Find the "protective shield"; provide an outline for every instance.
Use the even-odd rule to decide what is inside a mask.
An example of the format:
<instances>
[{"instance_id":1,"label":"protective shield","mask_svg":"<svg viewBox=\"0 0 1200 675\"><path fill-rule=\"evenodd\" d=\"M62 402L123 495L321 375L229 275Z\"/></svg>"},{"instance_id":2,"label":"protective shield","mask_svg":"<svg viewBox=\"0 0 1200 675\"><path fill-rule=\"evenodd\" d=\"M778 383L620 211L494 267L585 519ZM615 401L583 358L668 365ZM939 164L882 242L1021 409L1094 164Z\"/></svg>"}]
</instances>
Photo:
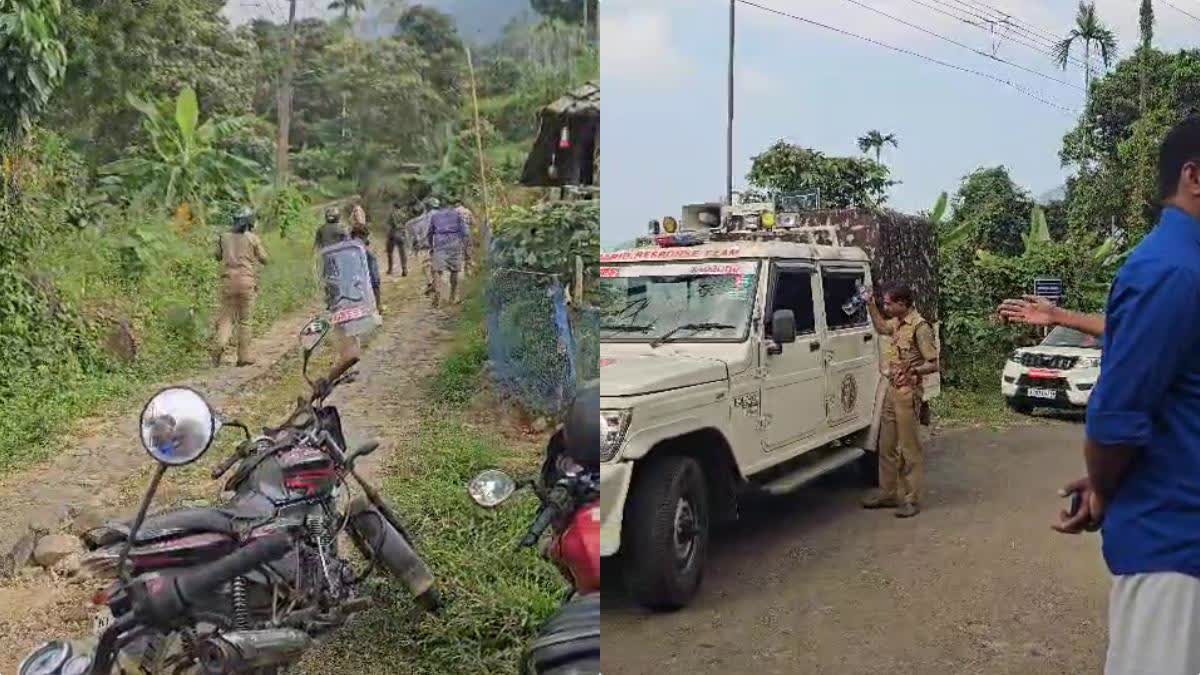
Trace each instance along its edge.
<instances>
[{"instance_id":1,"label":"protective shield","mask_svg":"<svg viewBox=\"0 0 1200 675\"><path fill-rule=\"evenodd\" d=\"M346 335L360 335L380 325L381 321L370 281L366 252L359 242L350 239L321 249L323 282L326 308L330 315L331 323L342 328Z\"/></svg>"}]
</instances>

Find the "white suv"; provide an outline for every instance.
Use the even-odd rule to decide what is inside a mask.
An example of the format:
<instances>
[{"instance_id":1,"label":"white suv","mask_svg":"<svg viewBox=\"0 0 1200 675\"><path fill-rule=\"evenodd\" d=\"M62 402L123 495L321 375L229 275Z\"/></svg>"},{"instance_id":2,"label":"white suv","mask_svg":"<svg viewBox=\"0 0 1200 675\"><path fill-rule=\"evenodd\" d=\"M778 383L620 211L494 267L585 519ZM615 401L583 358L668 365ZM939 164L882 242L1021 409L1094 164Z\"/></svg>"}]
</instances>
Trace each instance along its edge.
<instances>
[{"instance_id":1,"label":"white suv","mask_svg":"<svg viewBox=\"0 0 1200 675\"><path fill-rule=\"evenodd\" d=\"M1015 350L1009 357L1002 373L1001 390L1011 409L1026 415L1041 407L1071 410L1085 408L1100 372L1101 346L1097 338L1060 326L1053 329L1039 345Z\"/></svg>"}]
</instances>

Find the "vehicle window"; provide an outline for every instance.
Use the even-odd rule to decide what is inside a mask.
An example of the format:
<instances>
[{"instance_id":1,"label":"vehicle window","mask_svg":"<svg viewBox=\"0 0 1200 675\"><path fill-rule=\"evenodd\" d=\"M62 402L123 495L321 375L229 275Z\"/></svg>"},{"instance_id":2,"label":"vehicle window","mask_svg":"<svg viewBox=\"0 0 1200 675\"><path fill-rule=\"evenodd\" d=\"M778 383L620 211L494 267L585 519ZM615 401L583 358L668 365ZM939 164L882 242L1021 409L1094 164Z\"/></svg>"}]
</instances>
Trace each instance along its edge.
<instances>
[{"instance_id":1,"label":"vehicle window","mask_svg":"<svg viewBox=\"0 0 1200 675\"><path fill-rule=\"evenodd\" d=\"M1059 326L1052 329L1042 342L1041 346L1087 348L1100 349L1101 345L1097 338L1066 327Z\"/></svg>"},{"instance_id":2,"label":"vehicle window","mask_svg":"<svg viewBox=\"0 0 1200 675\"><path fill-rule=\"evenodd\" d=\"M780 268L775 285L770 309L766 316L766 336L771 337L771 318L777 310L790 309L795 314L797 335L811 334L815 332L815 311L812 290L812 270L793 268Z\"/></svg>"},{"instance_id":3,"label":"vehicle window","mask_svg":"<svg viewBox=\"0 0 1200 675\"><path fill-rule=\"evenodd\" d=\"M659 263L602 267L600 289L601 339L609 340L648 342L669 334L672 340L683 342L692 341L744 339L748 331L757 285L759 263L755 261L731 262Z\"/></svg>"},{"instance_id":4,"label":"vehicle window","mask_svg":"<svg viewBox=\"0 0 1200 675\"><path fill-rule=\"evenodd\" d=\"M858 285L864 283L865 275L864 271L822 271L822 277L825 314L827 326L830 330L835 330L868 325L868 316L865 306L858 307L854 314L848 315L842 308L856 293Z\"/></svg>"}]
</instances>

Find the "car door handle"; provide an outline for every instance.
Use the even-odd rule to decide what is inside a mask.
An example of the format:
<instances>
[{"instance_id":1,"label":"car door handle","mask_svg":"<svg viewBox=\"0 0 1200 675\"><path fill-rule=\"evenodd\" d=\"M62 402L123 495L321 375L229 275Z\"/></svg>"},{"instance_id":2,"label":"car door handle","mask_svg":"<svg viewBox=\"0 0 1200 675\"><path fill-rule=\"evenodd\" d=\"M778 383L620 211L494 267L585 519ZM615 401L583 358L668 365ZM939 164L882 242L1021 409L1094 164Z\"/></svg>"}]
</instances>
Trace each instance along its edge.
<instances>
[{"instance_id":1,"label":"car door handle","mask_svg":"<svg viewBox=\"0 0 1200 675\"><path fill-rule=\"evenodd\" d=\"M819 350L821 345L819 341L814 341L809 343L810 352L814 352Z\"/></svg>"},{"instance_id":2,"label":"car door handle","mask_svg":"<svg viewBox=\"0 0 1200 675\"><path fill-rule=\"evenodd\" d=\"M868 333L863 336L863 341L865 342L869 342L873 340L873 335L869 333Z\"/></svg>"}]
</instances>

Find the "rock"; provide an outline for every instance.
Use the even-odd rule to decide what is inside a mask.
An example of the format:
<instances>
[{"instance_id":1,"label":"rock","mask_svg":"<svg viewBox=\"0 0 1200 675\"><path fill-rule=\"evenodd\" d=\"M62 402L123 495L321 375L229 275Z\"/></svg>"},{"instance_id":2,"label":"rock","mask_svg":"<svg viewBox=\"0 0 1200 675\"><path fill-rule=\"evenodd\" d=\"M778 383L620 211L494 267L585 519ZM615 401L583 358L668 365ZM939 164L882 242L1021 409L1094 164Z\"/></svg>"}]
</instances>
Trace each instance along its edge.
<instances>
[{"instance_id":1,"label":"rock","mask_svg":"<svg viewBox=\"0 0 1200 675\"><path fill-rule=\"evenodd\" d=\"M17 541L13 548L4 557L0 565L0 577L10 578L29 565L32 558L38 537L37 533L29 531Z\"/></svg>"},{"instance_id":2,"label":"rock","mask_svg":"<svg viewBox=\"0 0 1200 675\"><path fill-rule=\"evenodd\" d=\"M70 528L70 533L78 537L82 537L87 533L104 525L107 519L103 513L96 509L85 508L78 511L73 518Z\"/></svg>"},{"instance_id":3,"label":"rock","mask_svg":"<svg viewBox=\"0 0 1200 675\"><path fill-rule=\"evenodd\" d=\"M108 330L103 343L104 349L111 357L120 362L127 364L136 360L138 349L137 341L130 322L122 318L117 320Z\"/></svg>"},{"instance_id":4,"label":"rock","mask_svg":"<svg viewBox=\"0 0 1200 675\"><path fill-rule=\"evenodd\" d=\"M42 535L57 531L60 525L68 516L69 510L67 505L61 505L56 507L52 507L41 512L32 517L28 523L29 529L38 534Z\"/></svg>"},{"instance_id":5,"label":"rock","mask_svg":"<svg viewBox=\"0 0 1200 675\"><path fill-rule=\"evenodd\" d=\"M33 558L41 567L52 568L55 564L71 555L80 551L81 545L79 540L75 537L63 534L52 534L39 539L34 551Z\"/></svg>"},{"instance_id":6,"label":"rock","mask_svg":"<svg viewBox=\"0 0 1200 675\"><path fill-rule=\"evenodd\" d=\"M538 417L533 420L531 426L534 433L539 434L545 433L549 427L549 423L544 418Z\"/></svg>"},{"instance_id":7,"label":"rock","mask_svg":"<svg viewBox=\"0 0 1200 675\"><path fill-rule=\"evenodd\" d=\"M51 568L52 571L58 574L66 576L75 576L81 571L82 556L77 552L68 555L57 562Z\"/></svg>"}]
</instances>

